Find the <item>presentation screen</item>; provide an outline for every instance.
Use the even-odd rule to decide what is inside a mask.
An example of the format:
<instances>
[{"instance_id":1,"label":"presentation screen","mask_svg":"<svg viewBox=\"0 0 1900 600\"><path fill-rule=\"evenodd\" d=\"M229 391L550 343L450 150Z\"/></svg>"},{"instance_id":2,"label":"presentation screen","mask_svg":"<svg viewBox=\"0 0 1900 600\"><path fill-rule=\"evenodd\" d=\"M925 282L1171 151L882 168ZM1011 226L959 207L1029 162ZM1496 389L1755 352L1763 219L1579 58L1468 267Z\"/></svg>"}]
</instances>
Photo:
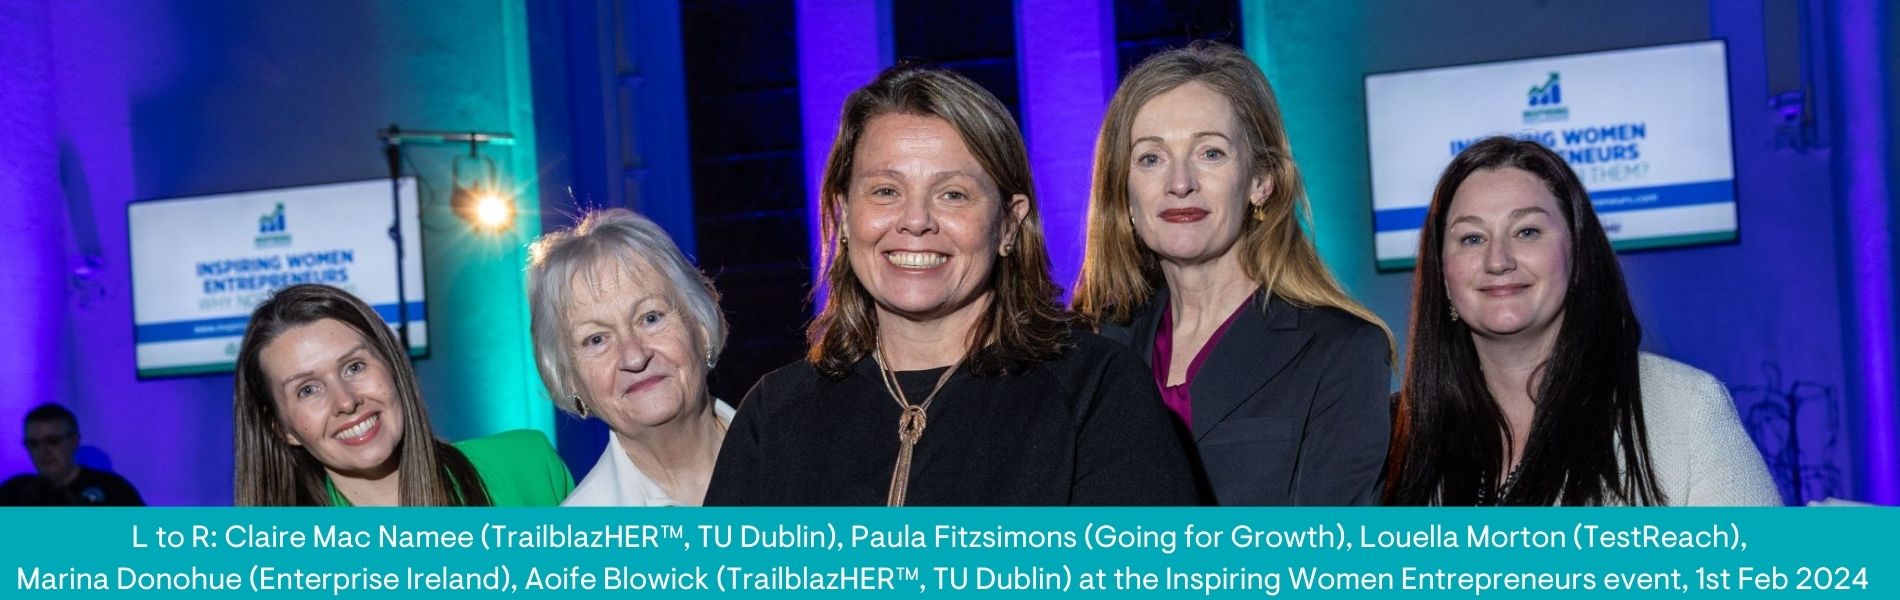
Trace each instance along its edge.
<instances>
[{"instance_id":1,"label":"presentation screen","mask_svg":"<svg viewBox=\"0 0 1900 600\"><path fill-rule=\"evenodd\" d=\"M1703 42L1371 75L1365 78L1376 253L1379 269L1404 269L1413 266L1419 234L1436 181L1453 156L1483 137L1502 134L1537 141L1562 155L1580 177L1613 244L1620 250L1724 242L1736 239L1737 229L1725 47L1722 41Z\"/></svg>"},{"instance_id":2,"label":"presentation screen","mask_svg":"<svg viewBox=\"0 0 1900 600\"><path fill-rule=\"evenodd\" d=\"M392 329L399 320L396 251L388 231L393 221L391 183L387 179L131 203L128 209L137 368L139 377L231 372L250 312L276 289L299 283L324 283L348 290L372 305ZM416 180L404 177L398 186L404 247L403 268L411 355L420 355L428 349Z\"/></svg>"}]
</instances>

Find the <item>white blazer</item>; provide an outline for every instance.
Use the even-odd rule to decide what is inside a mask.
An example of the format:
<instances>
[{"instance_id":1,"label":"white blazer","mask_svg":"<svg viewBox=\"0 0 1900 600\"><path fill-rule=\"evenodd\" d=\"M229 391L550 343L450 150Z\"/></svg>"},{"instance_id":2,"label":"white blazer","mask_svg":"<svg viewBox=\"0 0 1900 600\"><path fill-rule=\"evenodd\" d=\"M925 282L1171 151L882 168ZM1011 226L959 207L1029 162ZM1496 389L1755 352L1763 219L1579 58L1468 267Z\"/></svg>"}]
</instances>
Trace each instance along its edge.
<instances>
[{"instance_id":1,"label":"white blazer","mask_svg":"<svg viewBox=\"0 0 1900 600\"><path fill-rule=\"evenodd\" d=\"M1669 359L1645 353L1638 360L1650 456L1655 476L1670 506L1779 506L1783 501L1761 454L1739 420L1737 409L1726 387L1709 373Z\"/></svg>"},{"instance_id":2,"label":"white blazer","mask_svg":"<svg viewBox=\"0 0 1900 600\"><path fill-rule=\"evenodd\" d=\"M568 497L562 502L562 506L680 506L678 502L669 497L661 487L638 469L627 455L616 433L610 431L610 440L596 464ZM714 399L715 416L724 424L730 425L736 410L721 400Z\"/></svg>"}]
</instances>

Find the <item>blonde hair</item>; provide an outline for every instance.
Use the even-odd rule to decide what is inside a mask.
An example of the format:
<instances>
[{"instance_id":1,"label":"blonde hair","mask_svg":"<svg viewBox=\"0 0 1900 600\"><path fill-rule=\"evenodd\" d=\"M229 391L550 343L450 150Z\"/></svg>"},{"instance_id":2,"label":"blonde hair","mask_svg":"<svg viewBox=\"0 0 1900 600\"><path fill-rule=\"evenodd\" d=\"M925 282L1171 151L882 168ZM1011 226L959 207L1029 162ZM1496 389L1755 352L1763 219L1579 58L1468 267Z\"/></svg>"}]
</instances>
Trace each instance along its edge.
<instances>
[{"instance_id":1,"label":"blonde hair","mask_svg":"<svg viewBox=\"0 0 1900 600\"><path fill-rule=\"evenodd\" d=\"M1076 312L1092 321L1125 324L1132 318L1134 309L1150 301L1161 277L1157 256L1142 244L1134 231L1128 186L1133 121L1140 108L1157 97L1190 82L1200 82L1226 98L1233 107L1255 176L1270 178L1274 185L1263 207L1265 219L1247 219L1242 224L1240 261L1244 272L1266 292L1300 307L1334 307L1379 327L1387 336L1389 353L1393 347L1392 333L1378 316L1346 294L1321 259L1300 221L1312 219L1299 170L1292 157L1277 102L1265 77L1244 53L1230 45L1201 41L1145 59L1124 78L1108 106L1098 137L1093 169L1084 260L1072 304Z\"/></svg>"}]
</instances>

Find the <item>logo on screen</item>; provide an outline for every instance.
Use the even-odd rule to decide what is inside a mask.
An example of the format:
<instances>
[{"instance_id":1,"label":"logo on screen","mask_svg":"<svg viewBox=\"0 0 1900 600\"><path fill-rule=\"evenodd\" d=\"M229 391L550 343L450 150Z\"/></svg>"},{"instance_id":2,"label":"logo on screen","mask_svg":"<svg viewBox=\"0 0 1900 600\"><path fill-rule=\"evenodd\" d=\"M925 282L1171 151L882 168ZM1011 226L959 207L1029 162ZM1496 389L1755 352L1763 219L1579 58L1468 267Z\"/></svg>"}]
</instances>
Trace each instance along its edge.
<instances>
[{"instance_id":1,"label":"logo on screen","mask_svg":"<svg viewBox=\"0 0 1900 600\"><path fill-rule=\"evenodd\" d=\"M287 222L283 203L279 202L275 206L273 210L258 217L258 234L255 239L256 248L284 247L291 245L291 236L287 230Z\"/></svg>"},{"instance_id":2,"label":"logo on screen","mask_svg":"<svg viewBox=\"0 0 1900 600\"><path fill-rule=\"evenodd\" d=\"M1527 103L1529 108L1523 111L1524 124L1530 124L1563 121L1568 120L1568 108L1562 105L1562 95L1561 76L1559 72L1552 71L1546 80L1530 87L1527 93Z\"/></svg>"}]
</instances>

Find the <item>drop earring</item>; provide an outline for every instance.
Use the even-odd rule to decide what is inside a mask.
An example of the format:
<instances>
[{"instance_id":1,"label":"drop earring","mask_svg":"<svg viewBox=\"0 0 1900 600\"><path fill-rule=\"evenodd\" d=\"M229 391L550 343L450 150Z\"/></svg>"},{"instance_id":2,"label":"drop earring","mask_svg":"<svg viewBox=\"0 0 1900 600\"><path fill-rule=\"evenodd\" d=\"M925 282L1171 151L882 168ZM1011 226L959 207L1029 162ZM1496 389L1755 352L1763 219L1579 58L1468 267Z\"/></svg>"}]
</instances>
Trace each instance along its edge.
<instances>
[{"instance_id":1,"label":"drop earring","mask_svg":"<svg viewBox=\"0 0 1900 600\"><path fill-rule=\"evenodd\" d=\"M1449 315L1452 322L1460 322L1460 315L1458 311L1455 306L1451 306L1449 311Z\"/></svg>"}]
</instances>

